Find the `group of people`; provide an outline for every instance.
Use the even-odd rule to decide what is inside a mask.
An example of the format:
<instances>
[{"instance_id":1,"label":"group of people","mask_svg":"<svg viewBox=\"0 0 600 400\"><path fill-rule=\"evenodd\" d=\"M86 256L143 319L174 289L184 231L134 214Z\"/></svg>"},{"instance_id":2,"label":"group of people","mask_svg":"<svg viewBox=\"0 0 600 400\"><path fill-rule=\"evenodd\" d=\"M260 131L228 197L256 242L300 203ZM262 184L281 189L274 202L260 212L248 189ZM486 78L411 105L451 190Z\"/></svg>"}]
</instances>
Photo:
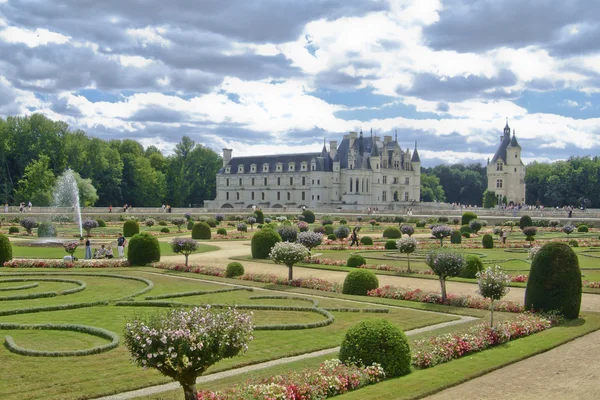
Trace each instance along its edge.
<instances>
[{"instance_id":1,"label":"group of people","mask_svg":"<svg viewBox=\"0 0 600 400\"><path fill-rule=\"evenodd\" d=\"M27 207L24 201L19 204L19 212L22 213L23 213L27 211L31 211L32 205L31 201L29 201L27 205ZM8 212L8 204L5 204L5 212Z\"/></svg>"},{"instance_id":2,"label":"group of people","mask_svg":"<svg viewBox=\"0 0 600 400\"><path fill-rule=\"evenodd\" d=\"M88 237L85 243L85 259L110 259L114 258L112 247L110 244L107 248L103 243L99 248L92 250L91 243ZM124 248L126 244L126 240L120 232L117 241L118 256L122 259L124 256Z\"/></svg>"},{"instance_id":3,"label":"group of people","mask_svg":"<svg viewBox=\"0 0 600 400\"><path fill-rule=\"evenodd\" d=\"M162 208L163 212L171 213L172 211L172 209L170 205L167 205L163 204L161 208Z\"/></svg>"}]
</instances>

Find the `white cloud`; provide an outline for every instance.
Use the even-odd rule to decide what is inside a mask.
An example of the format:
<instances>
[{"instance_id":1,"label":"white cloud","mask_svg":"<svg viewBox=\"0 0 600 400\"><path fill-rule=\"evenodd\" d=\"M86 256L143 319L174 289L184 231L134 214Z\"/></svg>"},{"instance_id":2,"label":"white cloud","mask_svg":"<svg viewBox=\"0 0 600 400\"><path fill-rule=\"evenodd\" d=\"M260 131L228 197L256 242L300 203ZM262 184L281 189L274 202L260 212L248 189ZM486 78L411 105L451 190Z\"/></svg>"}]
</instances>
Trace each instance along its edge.
<instances>
[{"instance_id":1,"label":"white cloud","mask_svg":"<svg viewBox=\"0 0 600 400\"><path fill-rule=\"evenodd\" d=\"M46 29L41 29L31 30L13 26L9 26L0 31L0 39L9 43L23 43L30 47L34 47L46 45L50 43L63 44L69 42L71 38L55 32L52 32Z\"/></svg>"},{"instance_id":2,"label":"white cloud","mask_svg":"<svg viewBox=\"0 0 600 400\"><path fill-rule=\"evenodd\" d=\"M166 30L162 27L151 27L150 26L140 29L129 29L125 32L136 40L142 47L146 47L150 44L156 44L161 46L166 47L170 46L170 41L162 36Z\"/></svg>"},{"instance_id":3,"label":"white cloud","mask_svg":"<svg viewBox=\"0 0 600 400\"><path fill-rule=\"evenodd\" d=\"M577 102L569 99L566 99L560 104L567 107L577 107L580 105Z\"/></svg>"}]
</instances>

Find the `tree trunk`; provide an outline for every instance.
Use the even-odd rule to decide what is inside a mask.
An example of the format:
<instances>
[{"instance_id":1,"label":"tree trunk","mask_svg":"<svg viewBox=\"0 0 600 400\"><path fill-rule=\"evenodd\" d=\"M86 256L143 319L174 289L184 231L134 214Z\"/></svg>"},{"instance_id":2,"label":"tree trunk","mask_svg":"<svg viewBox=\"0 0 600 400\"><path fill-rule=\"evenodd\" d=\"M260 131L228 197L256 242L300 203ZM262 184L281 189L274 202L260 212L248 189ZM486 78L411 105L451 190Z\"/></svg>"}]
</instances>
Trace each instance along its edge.
<instances>
[{"instance_id":1,"label":"tree trunk","mask_svg":"<svg viewBox=\"0 0 600 400\"><path fill-rule=\"evenodd\" d=\"M491 299L491 317L490 324L492 328L493 326L493 321L494 305L494 299Z\"/></svg>"},{"instance_id":2,"label":"tree trunk","mask_svg":"<svg viewBox=\"0 0 600 400\"><path fill-rule=\"evenodd\" d=\"M198 395L197 392L196 385L195 383L191 384L187 383L181 383L184 392L185 400L197 400Z\"/></svg>"},{"instance_id":3,"label":"tree trunk","mask_svg":"<svg viewBox=\"0 0 600 400\"><path fill-rule=\"evenodd\" d=\"M441 277L439 279L441 287L442 302L445 303L446 301L446 292L445 279Z\"/></svg>"},{"instance_id":4,"label":"tree trunk","mask_svg":"<svg viewBox=\"0 0 600 400\"><path fill-rule=\"evenodd\" d=\"M185 254L185 266L188 266L188 260L189 254Z\"/></svg>"},{"instance_id":5,"label":"tree trunk","mask_svg":"<svg viewBox=\"0 0 600 400\"><path fill-rule=\"evenodd\" d=\"M408 266L407 271L409 273L411 272L410 265L410 253L407 253L407 262Z\"/></svg>"},{"instance_id":6,"label":"tree trunk","mask_svg":"<svg viewBox=\"0 0 600 400\"><path fill-rule=\"evenodd\" d=\"M288 265L288 280L291 281L293 280L293 265Z\"/></svg>"}]
</instances>

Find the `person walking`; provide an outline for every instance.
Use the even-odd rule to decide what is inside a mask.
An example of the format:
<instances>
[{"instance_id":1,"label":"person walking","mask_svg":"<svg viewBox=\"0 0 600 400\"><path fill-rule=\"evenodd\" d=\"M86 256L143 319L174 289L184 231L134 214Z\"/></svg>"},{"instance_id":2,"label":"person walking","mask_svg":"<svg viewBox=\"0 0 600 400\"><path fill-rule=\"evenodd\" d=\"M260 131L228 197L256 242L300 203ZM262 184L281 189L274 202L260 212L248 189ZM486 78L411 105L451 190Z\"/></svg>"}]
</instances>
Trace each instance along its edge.
<instances>
[{"instance_id":1,"label":"person walking","mask_svg":"<svg viewBox=\"0 0 600 400\"><path fill-rule=\"evenodd\" d=\"M30 200L28 203L28 211L31 211L32 207L32 203Z\"/></svg>"},{"instance_id":2,"label":"person walking","mask_svg":"<svg viewBox=\"0 0 600 400\"><path fill-rule=\"evenodd\" d=\"M90 238L87 238L85 244L85 259L92 259L92 256L91 243L89 239Z\"/></svg>"},{"instance_id":3,"label":"person walking","mask_svg":"<svg viewBox=\"0 0 600 400\"><path fill-rule=\"evenodd\" d=\"M109 209L108 207L109 213L112 213L112 205L109 205Z\"/></svg>"},{"instance_id":4,"label":"person walking","mask_svg":"<svg viewBox=\"0 0 600 400\"><path fill-rule=\"evenodd\" d=\"M124 249L126 242L125 244L126 241L122 234L123 233L119 233L119 236L117 240L117 245L119 257L122 258L124 257Z\"/></svg>"},{"instance_id":5,"label":"person walking","mask_svg":"<svg viewBox=\"0 0 600 400\"><path fill-rule=\"evenodd\" d=\"M9 207L8 203L5 203L4 208L4 212L7 213L8 213L9 209Z\"/></svg>"},{"instance_id":6,"label":"person walking","mask_svg":"<svg viewBox=\"0 0 600 400\"><path fill-rule=\"evenodd\" d=\"M503 245L505 245L508 237L508 232L507 230L503 230L502 233L502 241Z\"/></svg>"},{"instance_id":7,"label":"person walking","mask_svg":"<svg viewBox=\"0 0 600 400\"><path fill-rule=\"evenodd\" d=\"M359 245L358 237L357 232L359 228L357 227L355 227L352 232L351 237L352 241L350 247L352 247L355 243L357 248Z\"/></svg>"}]
</instances>

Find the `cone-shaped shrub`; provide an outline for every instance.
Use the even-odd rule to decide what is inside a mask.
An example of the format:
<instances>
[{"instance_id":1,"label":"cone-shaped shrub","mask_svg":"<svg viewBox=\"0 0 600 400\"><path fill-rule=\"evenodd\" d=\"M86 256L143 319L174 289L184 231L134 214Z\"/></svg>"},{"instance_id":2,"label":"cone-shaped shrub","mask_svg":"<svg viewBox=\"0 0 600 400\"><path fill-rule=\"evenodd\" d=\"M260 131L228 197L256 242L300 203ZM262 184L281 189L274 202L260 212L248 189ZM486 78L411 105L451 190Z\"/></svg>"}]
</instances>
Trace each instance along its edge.
<instances>
[{"instance_id":1,"label":"cone-shaped shrub","mask_svg":"<svg viewBox=\"0 0 600 400\"><path fill-rule=\"evenodd\" d=\"M129 241L129 244L127 248L127 258L131 265L138 266L143 266L151 263L160 261L160 255L161 255L159 242L155 237L147 233L143 232L133 236Z\"/></svg>"},{"instance_id":2,"label":"cone-shaped shrub","mask_svg":"<svg viewBox=\"0 0 600 400\"><path fill-rule=\"evenodd\" d=\"M204 239L211 239L211 229L209 225L205 222L199 222L195 224L194 225L192 229L192 238L197 240Z\"/></svg>"}]
</instances>

